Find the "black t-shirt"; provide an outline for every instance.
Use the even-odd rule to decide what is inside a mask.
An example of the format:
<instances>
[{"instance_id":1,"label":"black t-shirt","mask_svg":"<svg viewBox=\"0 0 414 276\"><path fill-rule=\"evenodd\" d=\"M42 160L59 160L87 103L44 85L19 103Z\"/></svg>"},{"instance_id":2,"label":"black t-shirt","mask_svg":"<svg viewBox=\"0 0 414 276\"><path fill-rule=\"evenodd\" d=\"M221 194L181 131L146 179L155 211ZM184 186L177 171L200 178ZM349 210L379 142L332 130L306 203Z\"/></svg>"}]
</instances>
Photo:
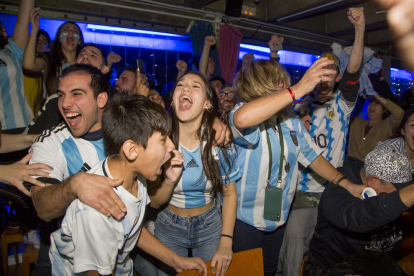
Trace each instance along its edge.
<instances>
[{"instance_id":1,"label":"black t-shirt","mask_svg":"<svg viewBox=\"0 0 414 276\"><path fill-rule=\"evenodd\" d=\"M399 226L400 218L400 214L409 208L402 202L398 191L390 193L382 193L375 197L368 198L364 200L359 199L350 194L346 189L341 186L332 184L328 184L323 193L320 202L318 210L318 217L313 237L310 243L310 250L312 254L320 263L329 268L343 261L344 257L361 250L370 250L388 253L392 258L397 259L402 236L402 233ZM340 171L352 181L357 184L362 184L359 171L362 165L348 159L344 163L344 167Z\"/></svg>"}]
</instances>

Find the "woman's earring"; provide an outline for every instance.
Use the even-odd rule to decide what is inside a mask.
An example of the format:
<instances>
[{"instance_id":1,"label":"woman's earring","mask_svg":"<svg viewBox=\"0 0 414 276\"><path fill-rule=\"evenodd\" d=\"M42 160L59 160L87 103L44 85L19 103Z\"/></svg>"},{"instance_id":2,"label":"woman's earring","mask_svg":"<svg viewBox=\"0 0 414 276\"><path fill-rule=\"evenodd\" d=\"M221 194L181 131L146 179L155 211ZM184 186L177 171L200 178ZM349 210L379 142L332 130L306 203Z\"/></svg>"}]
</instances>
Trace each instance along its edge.
<instances>
[{"instance_id":1,"label":"woman's earring","mask_svg":"<svg viewBox=\"0 0 414 276\"><path fill-rule=\"evenodd\" d=\"M172 101L171 106L174 110L175 108L174 103Z\"/></svg>"},{"instance_id":2,"label":"woman's earring","mask_svg":"<svg viewBox=\"0 0 414 276\"><path fill-rule=\"evenodd\" d=\"M211 112L213 109L212 105L207 106L206 109L205 107L206 111Z\"/></svg>"}]
</instances>

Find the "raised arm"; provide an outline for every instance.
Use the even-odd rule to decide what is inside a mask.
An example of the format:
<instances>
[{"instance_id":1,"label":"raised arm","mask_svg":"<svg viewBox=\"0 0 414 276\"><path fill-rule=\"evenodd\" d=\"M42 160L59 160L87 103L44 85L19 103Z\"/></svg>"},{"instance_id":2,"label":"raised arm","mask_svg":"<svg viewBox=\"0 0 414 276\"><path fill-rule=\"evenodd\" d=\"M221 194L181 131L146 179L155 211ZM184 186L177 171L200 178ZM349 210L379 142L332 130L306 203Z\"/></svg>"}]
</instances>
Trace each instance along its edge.
<instances>
[{"instance_id":1,"label":"raised arm","mask_svg":"<svg viewBox=\"0 0 414 276\"><path fill-rule=\"evenodd\" d=\"M24 52L23 59L23 67L27 70L34 72L40 72L46 65L46 61L40 57L36 57L36 52L37 36L39 29L39 12L40 8L35 8L30 11L30 18L32 29L26 48Z\"/></svg>"},{"instance_id":2,"label":"raised arm","mask_svg":"<svg viewBox=\"0 0 414 276\"><path fill-rule=\"evenodd\" d=\"M270 51L270 58L272 59L276 59L279 57L277 56L278 50L274 51L273 49L275 48L273 46L274 44L282 46L282 45L284 41L284 37L281 37L281 39L279 42L279 36L277 35L272 35L270 40L269 40L268 44Z\"/></svg>"},{"instance_id":3,"label":"raised arm","mask_svg":"<svg viewBox=\"0 0 414 276\"><path fill-rule=\"evenodd\" d=\"M358 8L350 8L347 14L350 21L355 27L355 38L347 68L348 73L354 73L358 71L361 65L362 60L363 56L364 46L365 19L364 10L363 6Z\"/></svg>"},{"instance_id":4,"label":"raised arm","mask_svg":"<svg viewBox=\"0 0 414 276\"><path fill-rule=\"evenodd\" d=\"M110 71L113 64L116 63L120 62L122 58L121 57L121 56L113 52L110 52L107 57L107 64L109 71Z\"/></svg>"},{"instance_id":5,"label":"raised arm","mask_svg":"<svg viewBox=\"0 0 414 276\"><path fill-rule=\"evenodd\" d=\"M393 126L397 126L401 121L403 117L404 113L404 110L396 104L390 100L388 100L378 95L373 96L376 98L378 102L386 108L391 114L388 119L390 120Z\"/></svg>"},{"instance_id":6,"label":"raised arm","mask_svg":"<svg viewBox=\"0 0 414 276\"><path fill-rule=\"evenodd\" d=\"M208 78L207 73L209 59L211 46L215 45L216 44L216 40L214 36L206 36L204 44L204 46L202 54L200 58L199 70L202 75L207 78Z\"/></svg>"},{"instance_id":7,"label":"raised arm","mask_svg":"<svg viewBox=\"0 0 414 276\"><path fill-rule=\"evenodd\" d=\"M34 6L35 2L35 0L22 0L20 4L17 16L17 20L13 30L12 41L21 49L25 49L26 45L28 41L29 33L29 15L31 10Z\"/></svg>"},{"instance_id":8,"label":"raised arm","mask_svg":"<svg viewBox=\"0 0 414 276\"><path fill-rule=\"evenodd\" d=\"M73 176L65 180L61 184L57 179L49 178L39 178L38 180L43 181L47 187L41 188L33 185L31 190L33 202L39 217L45 221L49 221L65 214L67 208L74 199L78 198L84 203L95 209L99 212L107 216L111 215L119 219L122 218L127 209L112 188L122 184L122 179L115 180L96 175L83 173L78 173Z\"/></svg>"},{"instance_id":9,"label":"raised arm","mask_svg":"<svg viewBox=\"0 0 414 276\"><path fill-rule=\"evenodd\" d=\"M176 69L177 67L178 73L176 79L176 80L180 80L182 76L187 70L187 63L185 61L181 60L177 60L176 65Z\"/></svg>"},{"instance_id":10,"label":"raised arm","mask_svg":"<svg viewBox=\"0 0 414 276\"><path fill-rule=\"evenodd\" d=\"M234 114L233 120L234 126L240 130L262 123L287 106L292 103L292 97L288 89L284 89L271 95L265 96L247 103L238 109ZM295 85L291 87L291 89L297 99L301 98L310 92L314 90L315 86L320 82L320 77L324 81L329 81L332 79L326 75L337 73L335 70L327 69L322 68L333 63L334 62L324 57L315 61L311 67L307 70L301 80Z\"/></svg>"}]
</instances>

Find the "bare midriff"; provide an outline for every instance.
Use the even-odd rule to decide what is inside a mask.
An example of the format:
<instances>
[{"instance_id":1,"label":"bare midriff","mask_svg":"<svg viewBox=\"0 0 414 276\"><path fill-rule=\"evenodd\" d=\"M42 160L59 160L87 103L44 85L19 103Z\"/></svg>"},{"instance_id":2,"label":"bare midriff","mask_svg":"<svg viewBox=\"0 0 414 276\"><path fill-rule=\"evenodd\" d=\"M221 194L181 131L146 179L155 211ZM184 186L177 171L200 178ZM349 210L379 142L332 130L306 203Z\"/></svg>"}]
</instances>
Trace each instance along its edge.
<instances>
[{"instance_id":1,"label":"bare midriff","mask_svg":"<svg viewBox=\"0 0 414 276\"><path fill-rule=\"evenodd\" d=\"M196 216L201 214L205 212L211 208L214 203L214 200L212 200L212 201L205 205L197 208L180 208L173 206L169 204L167 208L172 212L178 215L183 217L187 217Z\"/></svg>"}]
</instances>

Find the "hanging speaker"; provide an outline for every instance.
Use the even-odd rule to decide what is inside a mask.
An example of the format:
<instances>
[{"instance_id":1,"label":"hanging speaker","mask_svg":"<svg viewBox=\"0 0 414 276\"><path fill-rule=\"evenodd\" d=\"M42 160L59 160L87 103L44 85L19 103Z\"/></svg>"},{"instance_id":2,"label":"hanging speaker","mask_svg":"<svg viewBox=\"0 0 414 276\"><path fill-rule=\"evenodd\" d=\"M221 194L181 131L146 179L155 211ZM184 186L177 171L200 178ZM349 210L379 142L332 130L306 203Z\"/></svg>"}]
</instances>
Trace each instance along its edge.
<instances>
[{"instance_id":1,"label":"hanging speaker","mask_svg":"<svg viewBox=\"0 0 414 276\"><path fill-rule=\"evenodd\" d=\"M225 15L233 17L240 17L243 3L243 0L227 0L226 3L225 11Z\"/></svg>"}]
</instances>

